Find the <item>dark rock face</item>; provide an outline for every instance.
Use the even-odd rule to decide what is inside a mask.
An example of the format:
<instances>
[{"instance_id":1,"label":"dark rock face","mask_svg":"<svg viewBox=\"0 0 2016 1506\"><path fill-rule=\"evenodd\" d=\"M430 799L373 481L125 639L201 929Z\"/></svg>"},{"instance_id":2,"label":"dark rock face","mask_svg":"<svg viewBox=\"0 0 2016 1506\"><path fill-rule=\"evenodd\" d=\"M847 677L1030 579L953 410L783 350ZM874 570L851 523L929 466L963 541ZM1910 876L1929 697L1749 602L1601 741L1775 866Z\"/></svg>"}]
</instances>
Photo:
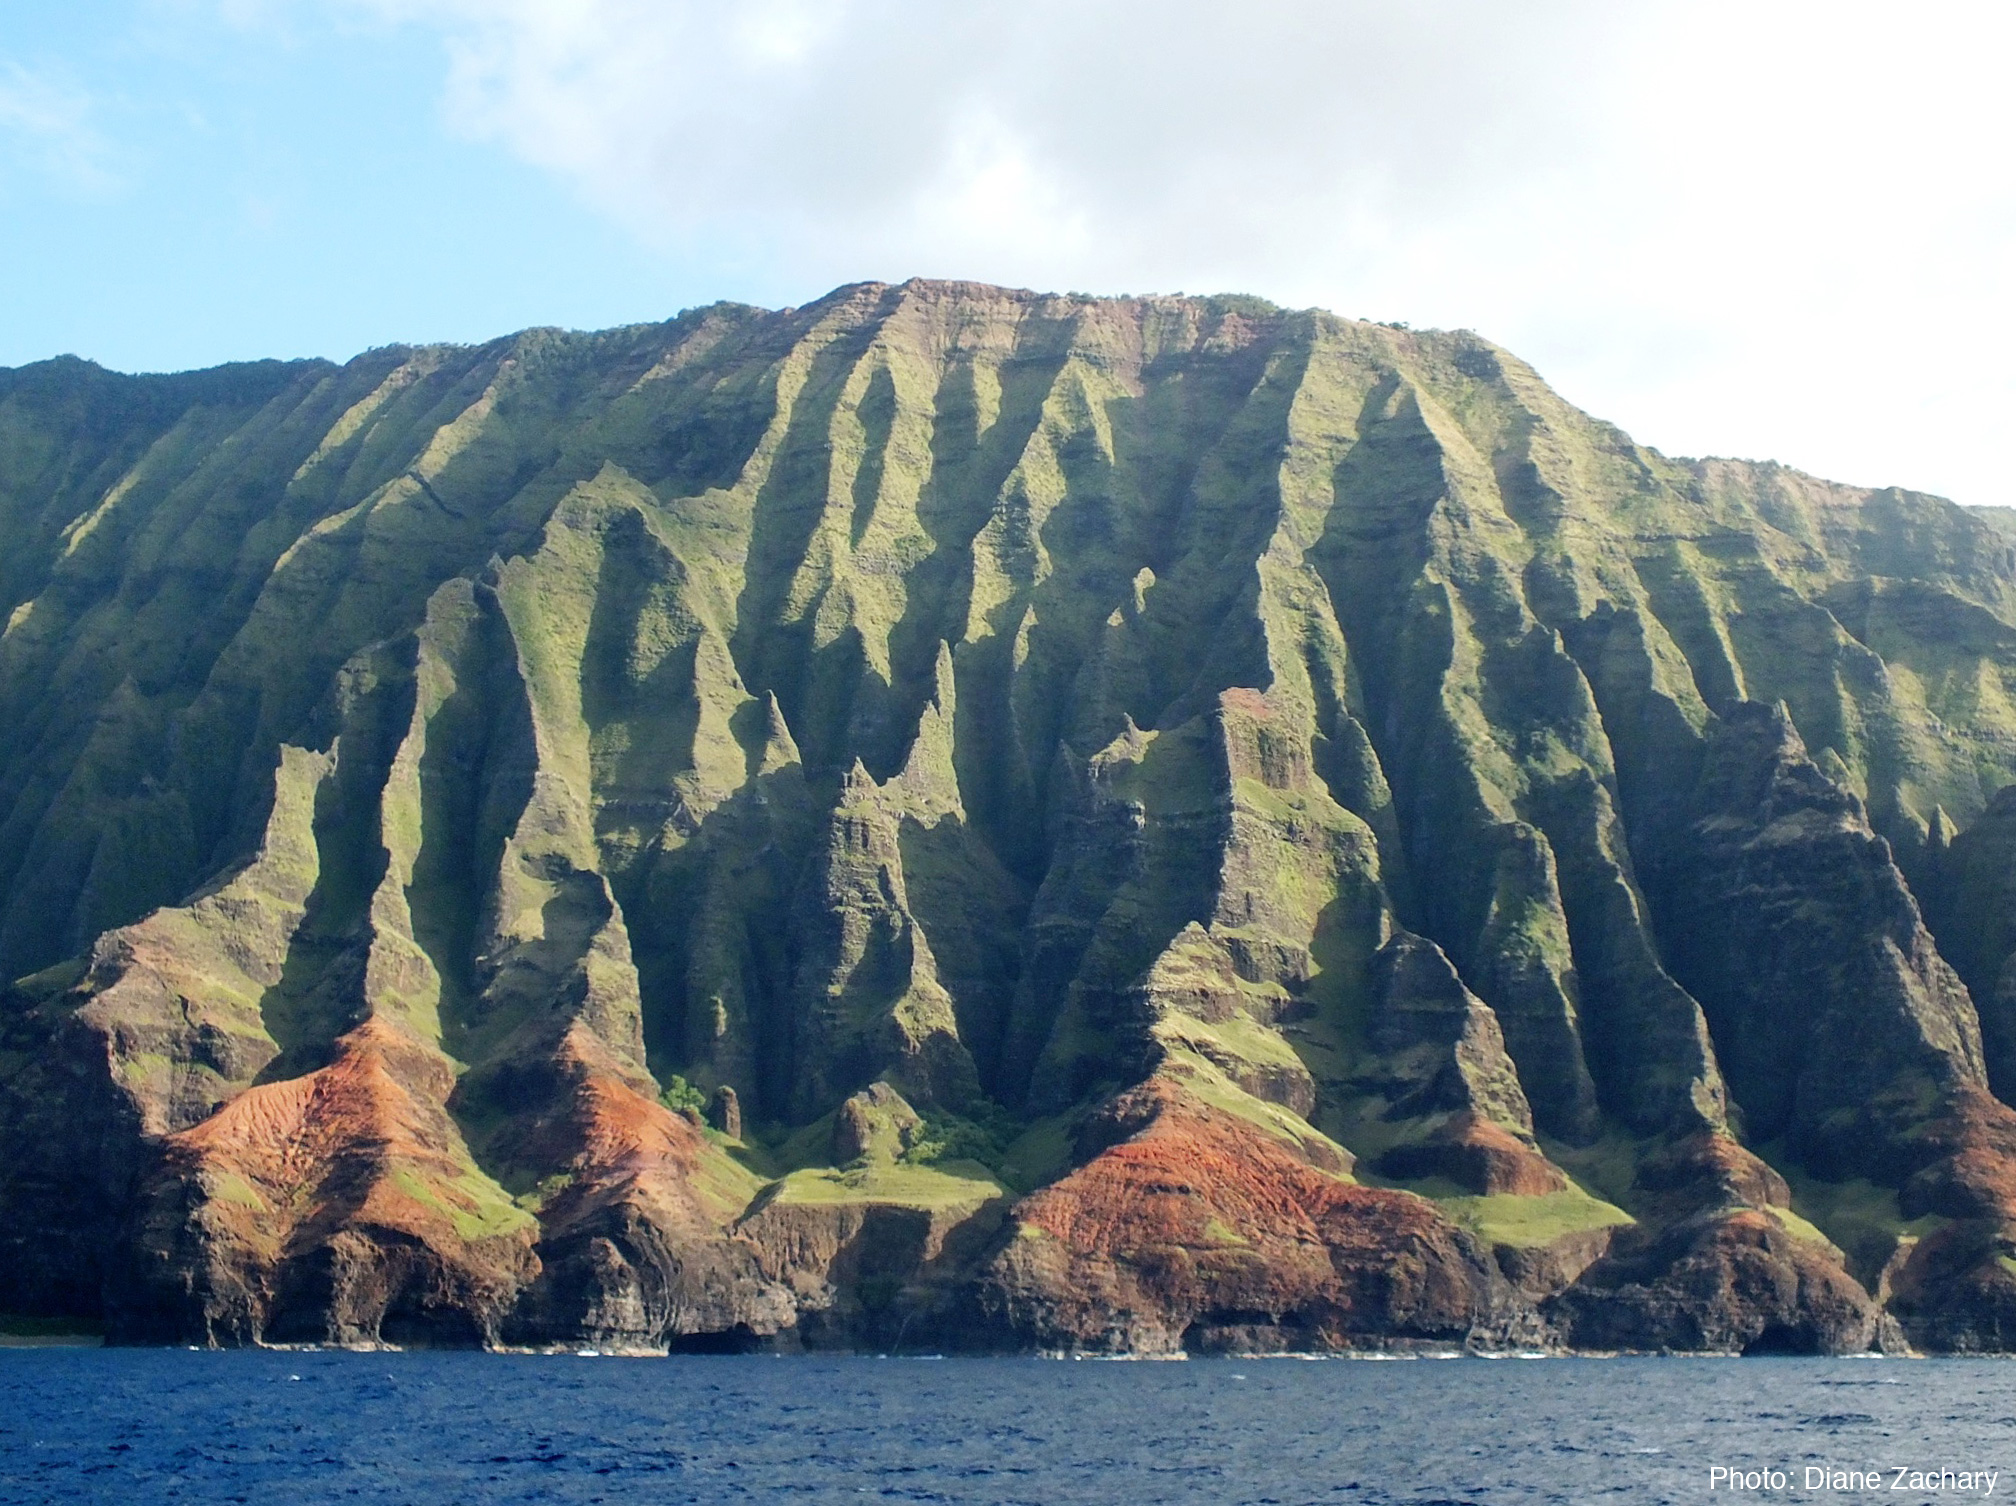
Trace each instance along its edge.
<instances>
[{"instance_id":1,"label":"dark rock face","mask_svg":"<svg viewBox=\"0 0 2016 1506\"><path fill-rule=\"evenodd\" d=\"M1402 331L1234 298L1097 300L918 282L844 288L802 310L711 307L658 326L133 379L67 360L0 374L0 980L0 1312L101 1322L121 1341L1205 1351L1508 1345L1727 1351L2009 1350L2016 1328L2016 725L2016 533L1929 496L1833 486L1774 466L1667 460L1560 402L1522 363L1471 335Z\"/></svg>"},{"instance_id":2,"label":"dark rock face","mask_svg":"<svg viewBox=\"0 0 2016 1506\"><path fill-rule=\"evenodd\" d=\"M1559 1297L1554 1306L1564 1339L1575 1348L1602 1350L1822 1354L1858 1353L1871 1348L1878 1332L1878 1312L1868 1296L1826 1251L1806 1244L1759 1209L1727 1214L1705 1212L1669 1225L1656 1235L1627 1235Z\"/></svg>"},{"instance_id":3,"label":"dark rock face","mask_svg":"<svg viewBox=\"0 0 2016 1506\"><path fill-rule=\"evenodd\" d=\"M1944 954L1967 985L1978 1012L1988 1081L2000 1097L2016 1095L2016 971L2010 964L2016 957L2016 784L1999 789L1975 823L1946 842L1936 843L1928 856L1924 900ZM1946 837L1951 827L1942 813L1937 837Z\"/></svg>"},{"instance_id":4,"label":"dark rock face","mask_svg":"<svg viewBox=\"0 0 2016 1506\"><path fill-rule=\"evenodd\" d=\"M1006 1210L1004 1199L939 1209L888 1202L801 1204L773 1201L758 1208L739 1225L739 1233L758 1249L761 1267L790 1292L795 1308L797 1341L812 1349L931 1350L989 1348L986 1331L972 1319L973 1272L999 1238Z\"/></svg>"},{"instance_id":5,"label":"dark rock face","mask_svg":"<svg viewBox=\"0 0 2016 1506\"><path fill-rule=\"evenodd\" d=\"M709 1126L730 1139L740 1140L742 1133L742 1117L739 1099L733 1088L724 1084L717 1087L709 1100L706 1119Z\"/></svg>"},{"instance_id":6,"label":"dark rock face","mask_svg":"<svg viewBox=\"0 0 2016 1506\"><path fill-rule=\"evenodd\" d=\"M1760 1141L1791 1135L1816 1173L1839 1176L1877 1172L1895 1180L1918 1170L1913 1136L1931 1107L1963 1089L1986 1089L1979 1026L1966 988L1940 955L1886 843L1870 829L1859 801L1816 768L1785 711L1748 703L1733 707L1710 738L1684 857L1664 876L1663 905L1676 972L1706 1008L1724 1073L1743 1108L1746 1129Z\"/></svg>"},{"instance_id":7,"label":"dark rock face","mask_svg":"<svg viewBox=\"0 0 2016 1506\"><path fill-rule=\"evenodd\" d=\"M1636 1179L1642 1217L1638 1226L1616 1231L1599 1259L1550 1292L1542 1306L1564 1342L1577 1349L1644 1351L1831 1354L1867 1351L1895 1333L1865 1290L1847 1273L1841 1253L1790 1211L1792 1197L1783 1176L1724 1134L1703 1133L1672 1141L1641 1162Z\"/></svg>"},{"instance_id":8,"label":"dark rock face","mask_svg":"<svg viewBox=\"0 0 2016 1506\"><path fill-rule=\"evenodd\" d=\"M1426 1121L1426 1132L1402 1140L1379 1156L1378 1170L1396 1178L1440 1176L1476 1194L1543 1194L1565 1189L1568 1179L1542 1156L1535 1141L1532 1115L1494 1015L1464 984L1435 944L1402 931L1373 958L1372 980L1377 1011L1368 1038L1385 1081L1359 1081L1392 1103L1384 1116L1390 1121Z\"/></svg>"},{"instance_id":9,"label":"dark rock face","mask_svg":"<svg viewBox=\"0 0 2016 1506\"><path fill-rule=\"evenodd\" d=\"M1951 1353L2007 1353L2016 1343L2016 1279L2009 1266L2016 1257L2016 1231L2005 1221L1976 1220L1959 1223L1936 1232L1901 1251L1888 1275L1886 1297L1910 1341L1924 1350Z\"/></svg>"}]
</instances>

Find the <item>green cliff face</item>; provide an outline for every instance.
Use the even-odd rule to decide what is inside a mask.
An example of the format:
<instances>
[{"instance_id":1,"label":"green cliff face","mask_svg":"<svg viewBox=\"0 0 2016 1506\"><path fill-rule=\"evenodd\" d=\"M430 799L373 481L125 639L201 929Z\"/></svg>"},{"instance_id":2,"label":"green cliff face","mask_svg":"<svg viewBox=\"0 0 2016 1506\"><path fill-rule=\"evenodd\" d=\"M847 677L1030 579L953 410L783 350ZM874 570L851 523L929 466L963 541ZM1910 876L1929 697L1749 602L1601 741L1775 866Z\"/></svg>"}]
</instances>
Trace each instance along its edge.
<instances>
[{"instance_id":1,"label":"green cliff face","mask_svg":"<svg viewBox=\"0 0 2016 1506\"><path fill-rule=\"evenodd\" d=\"M0 375L0 979L0 1268L0 1314L105 1321L120 1338L743 1347L795 1343L1150 1350L1513 1344L1714 1349L2016 1348L2016 598L2016 527L1924 495L1840 487L1765 464L1670 461L1563 403L1515 358L1471 334L1410 332L1236 298L1096 300L925 282L847 287L799 311L715 306L661 325L139 378L64 359Z\"/></svg>"}]
</instances>

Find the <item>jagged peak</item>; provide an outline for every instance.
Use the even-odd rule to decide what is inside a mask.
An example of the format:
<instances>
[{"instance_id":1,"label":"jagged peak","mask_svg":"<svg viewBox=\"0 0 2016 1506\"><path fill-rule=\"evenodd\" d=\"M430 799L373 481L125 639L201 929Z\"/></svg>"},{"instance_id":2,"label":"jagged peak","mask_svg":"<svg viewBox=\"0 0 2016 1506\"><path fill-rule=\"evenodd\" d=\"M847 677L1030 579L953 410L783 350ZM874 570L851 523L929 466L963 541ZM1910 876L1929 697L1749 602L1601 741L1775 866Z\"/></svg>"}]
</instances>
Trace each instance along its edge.
<instances>
[{"instance_id":1,"label":"jagged peak","mask_svg":"<svg viewBox=\"0 0 2016 1506\"><path fill-rule=\"evenodd\" d=\"M933 695L923 708L903 768L891 785L910 813L931 821L944 816L964 817L954 757L954 734L956 722L956 683L951 646L941 639L936 657Z\"/></svg>"},{"instance_id":2,"label":"jagged peak","mask_svg":"<svg viewBox=\"0 0 2016 1506\"><path fill-rule=\"evenodd\" d=\"M879 791L880 787L869 772L860 756L856 755L843 778L841 788L843 802L872 796Z\"/></svg>"},{"instance_id":3,"label":"jagged peak","mask_svg":"<svg viewBox=\"0 0 2016 1506\"><path fill-rule=\"evenodd\" d=\"M775 692L765 690L763 699L764 727L756 768L757 774L771 774L802 763L801 755L787 723Z\"/></svg>"},{"instance_id":4,"label":"jagged peak","mask_svg":"<svg viewBox=\"0 0 2016 1506\"><path fill-rule=\"evenodd\" d=\"M1867 832L1864 803L1848 782L1854 775L1831 747L1822 747L1819 759L1812 758L1785 702L1740 702L1726 708L1712 726L1700 778L1699 798L1707 808L1729 815L1746 817L1767 811L1777 815L1801 809L1822 812Z\"/></svg>"},{"instance_id":5,"label":"jagged peak","mask_svg":"<svg viewBox=\"0 0 2016 1506\"><path fill-rule=\"evenodd\" d=\"M1153 730L1145 731L1138 726L1130 714L1123 712L1121 729L1109 742L1095 752L1087 762L1089 768L1096 772L1117 765L1138 762L1160 734Z\"/></svg>"},{"instance_id":6,"label":"jagged peak","mask_svg":"<svg viewBox=\"0 0 2016 1506\"><path fill-rule=\"evenodd\" d=\"M952 717L955 708L956 680L953 648L948 640L940 638L934 659L932 704L943 716Z\"/></svg>"}]
</instances>

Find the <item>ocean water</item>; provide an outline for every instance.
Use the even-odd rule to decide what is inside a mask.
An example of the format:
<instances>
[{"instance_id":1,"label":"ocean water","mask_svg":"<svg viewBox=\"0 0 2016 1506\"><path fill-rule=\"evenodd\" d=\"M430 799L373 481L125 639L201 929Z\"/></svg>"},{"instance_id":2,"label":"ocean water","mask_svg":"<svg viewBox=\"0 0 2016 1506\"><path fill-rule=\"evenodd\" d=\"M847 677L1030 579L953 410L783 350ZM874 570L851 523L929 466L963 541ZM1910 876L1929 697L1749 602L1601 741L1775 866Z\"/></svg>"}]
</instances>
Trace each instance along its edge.
<instances>
[{"instance_id":1,"label":"ocean water","mask_svg":"<svg viewBox=\"0 0 2016 1506\"><path fill-rule=\"evenodd\" d=\"M482 1354L0 1349L0 1502L245 1503L785 1502L1116 1503L1687 1502L1744 1499L1916 1502L1983 1498L1981 1473L1997 1472L1990 1498L2016 1496L2016 1364L1992 1361L1745 1359L1079 1362L1029 1360L717 1357L650 1359ZM1849 1472L1882 1471L1875 1488L1841 1486ZM1807 1469L1827 1471L1820 1489L1806 1490ZM1757 1485L1732 1491L1721 1467Z\"/></svg>"}]
</instances>

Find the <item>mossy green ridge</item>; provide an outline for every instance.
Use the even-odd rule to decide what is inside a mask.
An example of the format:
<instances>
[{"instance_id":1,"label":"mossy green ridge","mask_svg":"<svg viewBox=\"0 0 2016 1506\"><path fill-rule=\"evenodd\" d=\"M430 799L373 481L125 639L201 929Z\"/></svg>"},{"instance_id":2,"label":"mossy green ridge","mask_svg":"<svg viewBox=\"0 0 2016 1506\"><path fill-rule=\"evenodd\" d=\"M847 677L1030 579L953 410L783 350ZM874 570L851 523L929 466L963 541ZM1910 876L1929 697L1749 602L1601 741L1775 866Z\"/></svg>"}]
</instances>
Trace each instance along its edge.
<instances>
[{"instance_id":1,"label":"mossy green ridge","mask_svg":"<svg viewBox=\"0 0 2016 1506\"><path fill-rule=\"evenodd\" d=\"M1665 458L1564 403L1516 358L1471 333L1413 331L1235 298L1083 298L923 281L847 286L800 310L714 305L661 324L131 378L67 358L0 374L0 979L0 1255L8 1308L139 1336L681 1345L1083 1342L1369 1341L1340 1293L1387 1257L1426 1275L1406 1332L1601 1347L2000 1347L2016 1330L2016 1114L2016 527L1916 492L1841 487L1769 464ZM1277 1182L1177 1218L1165 1170L1216 1136ZM1001 1255L1018 1230L1080 1230L1103 1254ZM1055 1281L1129 1292L1125 1324ZM1224 1272L1216 1308L1175 1268ZM1280 1272L1324 1248L1335 1271Z\"/></svg>"}]
</instances>

